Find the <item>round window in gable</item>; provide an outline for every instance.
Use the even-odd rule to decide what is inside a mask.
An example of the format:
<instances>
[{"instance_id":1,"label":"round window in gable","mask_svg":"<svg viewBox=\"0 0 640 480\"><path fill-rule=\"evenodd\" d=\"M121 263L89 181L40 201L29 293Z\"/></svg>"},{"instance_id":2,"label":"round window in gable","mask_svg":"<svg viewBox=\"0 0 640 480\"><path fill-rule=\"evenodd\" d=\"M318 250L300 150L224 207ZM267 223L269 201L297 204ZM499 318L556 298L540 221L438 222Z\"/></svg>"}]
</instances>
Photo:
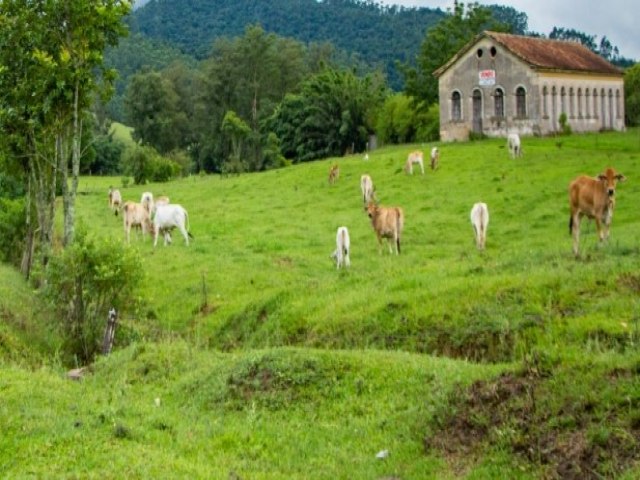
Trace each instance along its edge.
<instances>
[{"instance_id":1,"label":"round window in gable","mask_svg":"<svg viewBox=\"0 0 640 480\"><path fill-rule=\"evenodd\" d=\"M495 57L497 53L497 51L495 47L493 45L490 50L491 57Z\"/></svg>"},{"instance_id":2,"label":"round window in gable","mask_svg":"<svg viewBox=\"0 0 640 480\"><path fill-rule=\"evenodd\" d=\"M479 48L476 53L477 57L480 58L483 56L483 50L480 48Z\"/></svg>"}]
</instances>

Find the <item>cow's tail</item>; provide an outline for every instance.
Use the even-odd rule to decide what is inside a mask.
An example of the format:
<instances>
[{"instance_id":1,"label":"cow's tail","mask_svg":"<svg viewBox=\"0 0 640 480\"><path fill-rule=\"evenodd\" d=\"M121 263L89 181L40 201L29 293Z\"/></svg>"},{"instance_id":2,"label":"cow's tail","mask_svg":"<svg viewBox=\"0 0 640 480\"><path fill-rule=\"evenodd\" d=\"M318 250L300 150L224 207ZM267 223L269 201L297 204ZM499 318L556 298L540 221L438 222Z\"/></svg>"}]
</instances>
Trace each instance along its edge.
<instances>
[{"instance_id":1,"label":"cow's tail","mask_svg":"<svg viewBox=\"0 0 640 480\"><path fill-rule=\"evenodd\" d=\"M572 235L573 231L573 225L574 221L573 216L574 215L570 214L569 223L569 234Z\"/></svg>"},{"instance_id":2,"label":"cow's tail","mask_svg":"<svg viewBox=\"0 0 640 480\"><path fill-rule=\"evenodd\" d=\"M186 226L187 234L189 238L194 239L194 237L190 232L190 228L189 217L188 213L185 208L185 210L184 210L186 221Z\"/></svg>"}]
</instances>

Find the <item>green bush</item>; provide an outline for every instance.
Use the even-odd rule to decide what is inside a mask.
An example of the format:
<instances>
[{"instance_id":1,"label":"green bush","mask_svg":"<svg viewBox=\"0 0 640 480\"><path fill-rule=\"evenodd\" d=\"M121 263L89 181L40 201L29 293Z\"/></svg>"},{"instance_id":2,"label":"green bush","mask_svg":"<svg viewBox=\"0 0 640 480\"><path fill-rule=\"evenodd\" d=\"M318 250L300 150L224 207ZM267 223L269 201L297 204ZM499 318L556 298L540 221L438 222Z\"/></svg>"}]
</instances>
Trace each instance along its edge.
<instances>
[{"instance_id":1,"label":"green bush","mask_svg":"<svg viewBox=\"0 0 640 480\"><path fill-rule=\"evenodd\" d=\"M561 130L560 134L565 135L570 135L572 132L571 126L569 125L568 120L566 113L565 114L564 112L560 114L559 119L559 123Z\"/></svg>"},{"instance_id":2,"label":"green bush","mask_svg":"<svg viewBox=\"0 0 640 480\"><path fill-rule=\"evenodd\" d=\"M44 282L40 294L56 313L63 338L63 359L69 363L84 364L91 361L99 352L109 310L114 307L121 317L126 310L135 309L136 290L142 279L143 271L140 258L135 250L126 248L121 242L109 239L96 239L89 237L84 231L78 230L75 242L60 253L52 256L44 272Z\"/></svg>"},{"instance_id":3,"label":"green bush","mask_svg":"<svg viewBox=\"0 0 640 480\"><path fill-rule=\"evenodd\" d=\"M439 140L440 136L440 109L438 103L432 105L424 112L418 113L416 121L417 129L416 138L415 140L419 142L430 142Z\"/></svg>"},{"instance_id":4,"label":"green bush","mask_svg":"<svg viewBox=\"0 0 640 480\"><path fill-rule=\"evenodd\" d=\"M0 257L4 261L17 266L20 262L22 251L22 245L26 233L25 210L24 199L18 199L12 200L5 198L0 198Z\"/></svg>"},{"instance_id":5,"label":"green bush","mask_svg":"<svg viewBox=\"0 0 640 480\"><path fill-rule=\"evenodd\" d=\"M135 184L144 184L150 182L165 182L177 177L182 169L181 165L170 159L162 157L153 147L146 146L130 149L125 156L124 161L124 167L125 173L132 176Z\"/></svg>"}]
</instances>

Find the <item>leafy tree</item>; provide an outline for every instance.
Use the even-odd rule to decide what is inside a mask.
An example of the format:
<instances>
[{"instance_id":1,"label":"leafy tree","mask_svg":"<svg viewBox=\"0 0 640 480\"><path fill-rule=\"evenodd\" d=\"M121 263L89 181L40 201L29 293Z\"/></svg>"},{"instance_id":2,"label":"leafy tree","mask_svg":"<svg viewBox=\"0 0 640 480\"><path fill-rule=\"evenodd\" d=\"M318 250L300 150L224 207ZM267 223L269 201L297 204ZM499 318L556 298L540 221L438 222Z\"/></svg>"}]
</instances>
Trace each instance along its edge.
<instances>
[{"instance_id":1,"label":"leafy tree","mask_svg":"<svg viewBox=\"0 0 640 480\"><path fill-rule=\"evenodd\" d=\"M640 126L640 62L625 71L624 78L625 104L625 116L627 125L632 126Z\"/></svg>"},{"instance_id":2,"label":"leafy tree","mask_svg":"<svg viewBox=\"0 0 640 480\"><path fill-rule=\"evenodd\" d=\"M245 170L242 154L244 143L250 135L252 131L250 127L241 119L237 115L236 113L230 110L226 113L222 123L222 132L229 140L231 144L231 154L227 162L234 166L233 170L239 172Z\"/></svg>"},{"instance_id":3,"label":"leafy tree","mask_svg":"<svg viewBox=\"0 0 640 480\"><path fill-rule=\"evenodd\" d=\"M528 30L528 17L526 13L518 11L514 8L509 6L497 5L488 5L494 19L502 24L510 26L510 32L514 34L523 35L527 34Z\"/></svg>"},{"instance_id":4,"label":"leafy tree","mask_svg":"<svg viewBox=\"0 0 640 480\"><path fill-rule=\"evenodd\" d=\"M466 44L483 31L488 29L496 31L509 31L509 26L498 22L493 18L490 8L468 3L466 9L463 3L455 1L453 11L428 31L420 49L417 60L417 66L413 68L405 65L404 71L406 88L405 93L426 105L431 105L438 101L438 80L433 76L433 72L443 65Z\"/></svg>"},{"instance_id":5,"label":"leafy tree","mask_svg":"<svg viewBox=\"0 0 640 480\"><path fill-rule=\"evenodd\" d=\"M596 35L589 35L583 32L578 31L574 29L570 29L554 27L549 36L550 39L574 41L578 42L597 53Z\"/></svg>"},{"instance_id":6,"label":"leafy tree","mask_svg":"<svg viewBox=\"0 0 640 480\"><path fill-rule=\"evenodd\" d=\"M350 152L357 152L365 150L370 132L372 132L377 110L382 104L387 92L384 80L380 76L370 75L360 78L350 71L328 69L302 83L300 96L287 96L268 123L268 128L282 140L282 152L293 153L293 158L298 161L304 161L340 155Z\"/></svg>"},{"instance_id":7,"label":"leafy tree","mask_svg":"<svg viewBox=\"0 0 640 480\"><path fill-rule=\"evenodd\" d=\"M22 267L27 276L31 265L31 256L25 253L33 251L33 240L37 230L45 263L52 236L58 173L63 196L64 245L69 245L73 240L75 229L75 200L83 148L83 122L99 84L96 80L96 73L102 74L102 85L109 85L113 78L113 72L106 70L103 64L103 52L107 45L114 45L126 31L121 21L130 9L130 3L117 0L106 0L30 2L15 0L0 2L0 64L5 67L0 69L0 127L2 134L8 136L13 154L22 159L24 168L28 174L27 237L24 256L29 258ZM37 221L37 228L31 221L33 205Z\"/></svg>"},{"instance_id":8,"label":"leafy tree","mask_svg":"<svg viewBox=\"0 0 640 480\"><path fill-rule=\"evenodd\" d=\"M129 126L133 127L133 138L143 143L151 146L163 154L180 147L187 134L188 127L187 112L180 110L180 99L172 83L159 72L148 72L134 75L127 89L125 100L126 119Z\"/></svg>"},{"instance_id":9,"label":"leafy tree","mask_svg":"<svg viewBox=\"0 0 640 480\"><path fill-rule=\"evenodd\" d=\"M416 113L413 100L405 95L401 94L396 94L387 98L378 116L376 127L376 132L380 141L384 143L407 143L415 140L416 126Z\"/></svg>"}]
</instances>

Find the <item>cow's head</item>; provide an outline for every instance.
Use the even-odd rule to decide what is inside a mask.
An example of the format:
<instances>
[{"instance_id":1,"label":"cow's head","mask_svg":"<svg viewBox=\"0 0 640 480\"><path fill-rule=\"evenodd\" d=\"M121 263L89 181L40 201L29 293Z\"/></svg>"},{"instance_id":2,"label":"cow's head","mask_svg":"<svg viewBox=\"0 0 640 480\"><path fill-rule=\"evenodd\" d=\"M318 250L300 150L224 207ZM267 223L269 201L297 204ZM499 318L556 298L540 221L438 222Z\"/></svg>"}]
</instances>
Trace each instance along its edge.
<instances>
[{"instance_id":1,"label":"cow's head","mask_svg":"<svg viewBox=\"0 0 640 480\"><path fill-rule=\"evenodd\" d=\"M607 168L604 172L598 175L598 179L603 185L606 190L609 197L613 197L615 194L615 190L617 182L622 182L626 180L625 176L621 174L616 172L613 168Z\"/></svg>"},{"instance_id":2,"label":"cow's head","mask_svg":"<svg viewBox=\"0 0 640 480\"><path fill-rule=\"evenodd\" d=\"M374 202L369 202L365 208L365 210L370 218L372 218L376 212L378 207L377 206Z\"/></svg>"}]
</instances>

